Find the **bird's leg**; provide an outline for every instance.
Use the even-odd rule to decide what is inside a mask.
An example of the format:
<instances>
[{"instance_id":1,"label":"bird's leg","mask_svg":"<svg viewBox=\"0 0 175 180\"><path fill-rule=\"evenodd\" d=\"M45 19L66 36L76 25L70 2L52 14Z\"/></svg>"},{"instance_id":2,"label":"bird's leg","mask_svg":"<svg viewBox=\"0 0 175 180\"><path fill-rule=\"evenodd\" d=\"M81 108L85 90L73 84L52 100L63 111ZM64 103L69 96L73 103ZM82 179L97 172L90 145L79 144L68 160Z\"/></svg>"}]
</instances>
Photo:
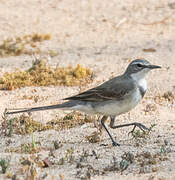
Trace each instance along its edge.
<instances>
[{"instance_id":1,"label":"bird's leg","mask_svg":"<svg viewBox=\"0 0 175 180\"><path fill-rule=\"evenodd\" d=\"M149 130L147 131L151 130L144 125L140 123L134 122L135 123L131 123L120 125L114 126L115 117L111 116L110 127L113 129L125 127L130 126L135 126L133 128L129 133L129 134L134 132L135 128L137 127L141 129L142 131Z\"/></svg>"},{"instance_id":2,"label":"bird's leg","mask_svg":"<svg viewBox=\"0 0 175 180\"><path fill-rule=\"evenodd\" d=\"M101 120L101 123L104 128L108 134L112 142L113 146L120 146L120 144L119 144L115 141L110 133L105 125L105 121L106 121L108 117L107 116L103 116Z\"/></svg>"}]
</instances>

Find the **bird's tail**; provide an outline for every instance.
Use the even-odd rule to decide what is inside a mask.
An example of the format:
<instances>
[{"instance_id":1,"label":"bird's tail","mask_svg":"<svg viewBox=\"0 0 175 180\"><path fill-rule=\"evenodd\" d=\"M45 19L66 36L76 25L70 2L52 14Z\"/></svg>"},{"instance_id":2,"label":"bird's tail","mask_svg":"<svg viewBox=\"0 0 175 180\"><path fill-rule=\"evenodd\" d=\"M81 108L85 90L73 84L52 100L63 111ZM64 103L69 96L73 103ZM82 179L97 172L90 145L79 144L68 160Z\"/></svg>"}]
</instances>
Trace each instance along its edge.
<instances>
[{"instance_id":1,"label":"bird's tail","mask_svg":"<svg viewBox=\"0 0 175 180\"><path fill-rule=\"evenodd\" d=\"M74 104L73 102L69 101L62 104L59 104L47 106L34 107L30 108L23 108L11 109L7 109L6 112L7 115L12 114L14 114L28 112L40 111L47 110L60 108L64 108L68 109L71 108Z\"/></svg>"}]
</instances>

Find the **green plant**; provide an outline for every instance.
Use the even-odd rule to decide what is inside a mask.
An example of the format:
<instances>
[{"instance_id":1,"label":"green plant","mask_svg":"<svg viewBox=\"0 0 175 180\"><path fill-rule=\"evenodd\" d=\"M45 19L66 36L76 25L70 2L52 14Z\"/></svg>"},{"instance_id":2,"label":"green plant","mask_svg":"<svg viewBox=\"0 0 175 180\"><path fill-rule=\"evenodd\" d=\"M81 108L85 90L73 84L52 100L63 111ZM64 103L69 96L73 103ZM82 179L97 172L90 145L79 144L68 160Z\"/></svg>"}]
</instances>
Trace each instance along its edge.
<instances>
[{"instance_id":1,"label":"green plant","mask_svg":"<svg viewBox=\"0 0 175 180\"><path fill-rule=\"evenodd\" d=\"M9 160L1 159L0 161L0 165L2 170L1 170L3 174L5 174L7 169L9 165Z\"/></svg>"}]
</instances>

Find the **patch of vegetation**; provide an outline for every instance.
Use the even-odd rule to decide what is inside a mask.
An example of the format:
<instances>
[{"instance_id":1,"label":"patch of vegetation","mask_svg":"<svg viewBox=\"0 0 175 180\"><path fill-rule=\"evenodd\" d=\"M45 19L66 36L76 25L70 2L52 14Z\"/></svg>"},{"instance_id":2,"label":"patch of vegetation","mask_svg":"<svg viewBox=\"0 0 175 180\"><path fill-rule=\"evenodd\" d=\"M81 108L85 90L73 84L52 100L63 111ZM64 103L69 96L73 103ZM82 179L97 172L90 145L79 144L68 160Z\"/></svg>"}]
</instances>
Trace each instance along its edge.
<instances>
[{"instance_id":1,"label":"patch of vegetation","mask_svg":"<svg viewBox=\"0 0 175 180\"><path fill-rule=\"evenodd\" d=\"M107 171L121 172L121 173L127 169L127 168L133 164L134 164L135 168L135 169L139 169L139 172L137 173L145 173L156 172L158 171L158 167L162 161L164 161L168 160L168 158L166 154L164 154L157 152L152 153L147 151L145 151L138 153L134 154L130 152L126 152L121 156L121 160L120 162L116 160L116 157L113 157L113 162L110 163L110 166L108 166L104 169L105 173ZM137 167L139 168L136 168Z\"/></svg>"},{"instance_id":2,"label":"patch of vegetation","mask_svg":"<svg viewBox=\"0 0 175 180\"><path fill-rule=\"evenodd\" d=\"M33 133L32 134L32 141L27 143L23 143L19 146L15 147L7 148L5 150L6 153L12 152L19 153L31 154L40 152L42 149L41 144L42 143L38 141L38 142L35 141Z\"/></svg>"},{"instance_id":3,"label":"patch of vegetation","mask_svg":"<svg viewBox=\"0 0 175 180\"><path fill-rule=\"evenodd\" d=\"M96 143L100 141L100 134L99 133L95 131L96 132L94 132L90 135L85 137L88 141L88 142L92 143Z\"/></svg>"},{"instance_id":4,"label":"patch of vegetation","mask_svg":"<svg viewBox=\"0 0 175 180\"><path fill-rule=\"evenodd\" d=\"M45 124L43 124L32 119L33 118L29 115L26 115L22 114L21 116L13 118L9 120L8 121L5 117L1 125L1 126L5 135L10 136L12 136L12 133L21 135L30 134L37 131L38 132L52 129L59 130L72 128L79 125L83 125L85 123L90 122L89 118L87 116L85 117L82 113L78 112L72 112L68 114L63 118L57 118L48 122Z\"/></svg>"},{"instance_id":5,"label":"patch of vegetation","mask_svg":"<svg viewBox=\"0 0 175 180\"><path fill-rule=\"evenodd\" d=\"M59 130L72 128L78 126L80 126L86 123L92 122L92 119L87 117L88 116L84 116L82 113L78 112L72 112L68 114L63 118L58 118L48 122L47 124L46 122L46 126L51 127L51 129Z\"/></svg>"},{"instance_id":6,"label":"patch of vegetation","mask_svg":"<svg viewBox=\"0 0 175 180\"><path fill-rule=\"evenodd\" d=\"M71 148L66 150L65 155L65 156L59 159L58 164L58 165L62 165L66 162L69 163L73 163L75 158L73 154L74 152L74 148L73 147Z\"/></svg>"},{"instance_id":7,"label":"patch of vegetation","mask_svg":"<svg viewBox=\"0 0 175 180\"><path fill-rule=\"evenodd\" d=\"M7 169L9 165L9 161L5 160L6 159L1 159L0 162L1 171L4 175L5 174Z\"/></svg>"},{"instance_id":8,"label":"patch of vegetation","mask_svg":"<svg viewBox=\"0 0 175 180\"><path fill-rule=\"evenodd\" d=\"M149 139L150 139L151 131L152 133L153 129L156 125L157 124L151 124L149 128L148 129L148 130L139 129L135 129L135 127L130 133L129 131L128 135L131 135L132 139L131 139L134 144L135 144L134 146L138 147L142 146L141 147L145 144L147 144Z\"/></svg>"},{"instance_id":9,"label":"patch of vegetation","mask_svg":"<svg viewBox=\"0 0 175 180\"><path fill-rule=\"evenodd\" d=\"M27 55L37 54L41 53L41 51L39 47L39 43L40 43L43 41L49 40L51 39L51 35L49 34L41 34L33 33L35 34L25 35L22 37L9 38L3 41L1 45L0 43L0 55L1 57L14 56L18 56L22 54L29 54Z\"/></svg>"},{"instance_id":10,"label":"patch of vegetation","mask_svg":"<svg viewBox=\"0 0 175 180\"><path fill-rule=\"evenodd\" d=\"M157 104L161 104L165 101L168 101L166 102L171 103L175 102L175 94L173 92L169 91L166 92L162 94L158 94L157 97L156 95L154 99Z\"/></svg>"},{"instance_id":11,"label":"patch of vegetation","mask_svg":"<svg viewBox=\"0 0 175 180\"><path fill-rule=\"evenodd\" d=\"M99 154L93 150L90 152L88 148L88 150L84 150L83 148L83 150L76 161L76 167L77 171L76 174L76 178L81 179L87 180L96 175L100 175L104 174L104 171L99 169L96 169L94 168L94 164L92 164L89 162L89 158L92 159L92 158L99 159Z\"/></svg>"},{"instance_id":12,"label":"patch of vegetation","mask_svg":"<svg viewBox=\"0 0 175 180\"><path fill-rule=\"evenodd\" d=\"M13 89L29 86L48 86L52 85L56 86L61 85L70 86L85 85L91 82L92 80L91 75L92 77L92 71L91 73L90 69L82 67L79 63L74 69L72 66L66 67L68 68L60 67L52 68L48 65L47 64L45 60L40 60L36 59L33 63L32 67L27 70L23 71L17 69L15 72L11 73L6 72L0 79L0 89L7 90L15 90Z\"/></svg>"},{"instance_id":13,"label":"patch of vegetation","mask_svg":"<svg viewBox=\"0 0 175 180\"><path fill-rule=\"evenodd\" d=\"M120 163L114 155L113 157L113 161L111 161L110 165L104 168L104 173L113 171L114 172L121 172L121 173L129 167L129 165L131 165L134 161L134 154L133 154L129 152L125 152L125 154L124 152L122 156L121 154L121 159Z\"/></svg>"},{"instance_id":14,"label":"patch of vegetation","mask_svg":"<svg viewBox=\"0 0 175 180\"><path fill-rule=\"evenodd\" d=\"M48 96L32 95L27 96L29 95L24 95L20 98L23 100L33 100L35 103L40 101L44 101L48 99Z\"/></svg>"},{"instance_id":15,"label":"patch of vegetation","mask_svg":"<svg viewBox=\"0 0 175 180\"><path fill-rule=\"evenodd\" d=\"M150 104L152 103L148 104L147 104L144 110L146 116L146 114L151 114L153 114L151 113L156 112L157 108L156 104Z\"/></svg>"},{"instance_id":16,"label":"patch of vegetation","mask_svg":"<svg viewBox=\"0 0 175 180\"><path fill-rule=\"evenodd\" d=\"M128 168L128 166L134 162L134 155L132 153L128 152L126 154L126 152L121 156L122 160L120 162L120 168L121 172L122 172Z\"/></svg>"},{"instance_id":17,"label":"patch of vegetation","mask_svg":"<svg viewBox=\"0 0 175 180\"><path fill-rule=\"evenodd\" d=\"M11 118L9 121L9 137L11 137L13 132L13 126L12 128L14 118Z\"/></svg>"},{"instance_id":18,"label":"patch of vegetation","mask_svg":"<svg viewBox=\"0 0 175 180\"><path fill-rule=\"evenodd\" d=\"M146 137L148 134L148 132L139 130L134 130L136 131L132 132L132 137L136 139L139 138L146 138Z\"/></svg>"},{"instance_id":19,"label":"patch of vegetation","mask_svg":"<svg viewBox=\"0 0 175 180\"><path fill-rule=\"evenodd\" d=\"M45 129L45 128L48 129L44 125L38 122L33 120L30 116L20 115L22 116L16 117L14 118L9 120L9 125L7 122L6 126L3 121L2 126L6 128L7 129L9 129L9 133L6 134L10 134L11 137L12 135L12 131L15 134L22 134L20 135L30 134L36 131L41 131Z\"/></svg>"},{"instance_id":20,"label":"patch of vegetation","mask_svg":"<svg viewBox=\"0 0 175 180\"><path fill-rule=\"evenodd\" d=\"M60 142L54 141L53 143L55 151L56 150L62 147L64 145Z\"/></svg>"},{"instance_id":21,"label":"patch of vegetation","mask_svg":"<svg viewBox=\"0 0 175 180\"><path fill-rule=\"evenodd\" d=\"M163 94L163 98L169 100L167 101L171 102L175 100L175 94L174 94L170 91L168 91Z\"/></svg>"},{"instance_id":22,"label":"patch of vegetation","mask_svg":"<svg viewBox=\"0 0 175 180\"><path fill-rule=\"evenodd\" d=\"M118 162L119 161L117 161L115 156L112 157L113 159L108 166L107 166L103 169L104 173L105 175L105 173L114 171L115 172L119 172L120 170L120 166Z\"/></svg>"},{"instance_id":23,"label":"patch of vegetation","mask_svg":"<svg viewBox=\"0 0 175 180\"><path fill-rule=\"evenodd\" d=\"M39 147L38 150L35 145L34 147L33 143L24 143L26 144L21 144L21 148L17 148L13 150L16 150L14 151L20 153L24 153L28 154L29 152L29 154L34 153L36 153L40 151ZM34 144L36 145L36 143Z\"/></svg>"},{"instance_id":24,"label":"patch of vegetation","mask_svg":"<svg viewBox=\"0 0 175 180\"><path fill-rule=\"evenodd\" d=\"M35 158L37 157L33 154L27 158L23 158L21 159L21 163L22 167L20 167L19 171L24 177L25 175L25 179L29 179L33 180L37 178L38 174L38 170L37 172L35 163L39 163L38 164L41 162L39 158Z\"/></svg>"},{"instance_id":25,"label":"patch of vegetation","mask_svg":"<svg viewBox=\"0 0 175 180\"><path fill-rule=\"evenodd\" d=\"M140 172L138 173L158 172L156 171L158 171L158 167L157 166L161 163L159 162L168 160L168 156L167 158L166 154L162 154L158 152L152 153L145 151L147 152L137 153L135 156L135 161L137 162L140 167ZM149 170L148 168L149 166Z\"/></svg>"},{"instance_id":26,"label":"patch of vegetation","mask_svg":"<svg viewBox=\"0 0 175 180\"><path fill-rule=\"evenodd\" d=\"M150 124L152 125L148 128L149 130L144 131L146 130L138 130L140 129L136 130L135 130L129 133L130 134L131 134L134 139L142 138L145 139L149 137L150 133L156 125L157 124Z\"/></svg>"}]
</instances>

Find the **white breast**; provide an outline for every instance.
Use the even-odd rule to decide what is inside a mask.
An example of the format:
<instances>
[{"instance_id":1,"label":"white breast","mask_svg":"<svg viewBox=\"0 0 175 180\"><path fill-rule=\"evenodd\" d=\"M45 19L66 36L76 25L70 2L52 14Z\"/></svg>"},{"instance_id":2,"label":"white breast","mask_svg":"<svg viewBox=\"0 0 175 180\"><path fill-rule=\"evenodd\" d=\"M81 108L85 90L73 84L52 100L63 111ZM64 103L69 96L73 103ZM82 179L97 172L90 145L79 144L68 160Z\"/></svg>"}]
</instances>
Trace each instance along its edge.
<instances>
[{"instance_id":1,"label":"white breast","mask_svg":"<svg viewBox=\"0 0 175 180\"><path fill-rule=\"evenodd\" d=\"M138 85L142 87L145 92L147 89L147 83L145 77L148 71L149 70L145 69L143 70L138 72L131 75L131 76L138 84Z\"/></svg>"},{"instance_id":2,"label":"white breast","mask_svg":"<svg viewBox=\"0 0 175 180\"><path fill-rule=\"evenodd\" d=\"M147 82L145 78L143 78L138 81L138 85L143 88L144 91L148 90L147 89Z\"/></svg>"}]
</instances>

